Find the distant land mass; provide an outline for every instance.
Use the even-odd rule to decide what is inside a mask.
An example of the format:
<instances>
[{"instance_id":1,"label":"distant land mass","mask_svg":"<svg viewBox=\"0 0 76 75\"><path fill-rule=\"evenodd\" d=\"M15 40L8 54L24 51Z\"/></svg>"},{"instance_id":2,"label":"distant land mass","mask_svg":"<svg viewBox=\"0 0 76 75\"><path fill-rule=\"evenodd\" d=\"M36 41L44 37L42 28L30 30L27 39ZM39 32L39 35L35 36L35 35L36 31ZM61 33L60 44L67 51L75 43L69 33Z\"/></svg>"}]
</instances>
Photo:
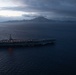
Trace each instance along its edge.
<instances>
[{"instance_id":1,"label":"distant land mass","mask_svg":"<svg viewBox=\"0 0 76 75\"><path fill-rule=\"evenodd\" d=\"M56 20L48 19L44 17L40 16L41 17L37 17L33 19L29 20L24 20L26 19L20 20L13 20L5 21L2 23L6 23L19 22L76 22L76 21L66 20Z\"/></svg>"},{"instance_id":2,"label":"distant land mass","mask_svg":"<svg viewBox=\"0 0 76 75\"><path fill-rule=\"evenodd\" d=\"M10 22L54 22L55 20L48 19L44 17L36 17L36 18L29 20L24 20L26 19L20 20L13 20L5 21L5 23Z\"/></svg>"}]
</instances>

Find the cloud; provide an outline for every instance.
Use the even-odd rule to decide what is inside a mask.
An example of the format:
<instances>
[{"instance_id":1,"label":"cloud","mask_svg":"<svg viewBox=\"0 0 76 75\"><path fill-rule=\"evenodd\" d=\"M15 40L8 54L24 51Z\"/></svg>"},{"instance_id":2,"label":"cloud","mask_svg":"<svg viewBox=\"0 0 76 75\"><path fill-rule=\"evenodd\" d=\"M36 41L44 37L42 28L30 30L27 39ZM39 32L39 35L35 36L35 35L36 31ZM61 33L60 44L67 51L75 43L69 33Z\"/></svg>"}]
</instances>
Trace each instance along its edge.
<instances>
[{"instance_id":1,"label":"cloud","mask_svg":"<svg viewBox=\"0 0 76 75\"><path fill-rule=\"evenodd\" d=\"M30 14L28 16L31 16L31 14L32 13L37 13L33 15L32 16L36 16L41 15L51 18L65 18L63 19L68 18L74 18L75 20L76 16L76 0L11 0L11 1L13 4L16 3L14 4L18 6L10 7L4 7L0 10L10 10L17 11L30 12ZM24 17L28 17L26 16L28 15L24 15Z\"/></svg>"},{"instance_id":2,"label":"cloud","mask_svg":"<svg viewBox=\"0 0 76 75\"><path fill-rule=\"evenodd\" d=\"M24 18L22 17L8 17L0 16L0 22L2 22L12 20L22 20Z\"/></svg>"}]
</instances>

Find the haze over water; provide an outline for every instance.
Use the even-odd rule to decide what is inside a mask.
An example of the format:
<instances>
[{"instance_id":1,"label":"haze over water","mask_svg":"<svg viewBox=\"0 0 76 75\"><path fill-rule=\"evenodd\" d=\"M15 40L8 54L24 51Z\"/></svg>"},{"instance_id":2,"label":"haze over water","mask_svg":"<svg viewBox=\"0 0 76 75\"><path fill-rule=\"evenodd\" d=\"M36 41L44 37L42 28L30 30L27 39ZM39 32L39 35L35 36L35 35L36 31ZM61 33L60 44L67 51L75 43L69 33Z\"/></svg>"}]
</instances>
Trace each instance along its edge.
<instances>
[{"instance_id":1,"label":"haze over water","mask_svg":"<svg viewBox=\"0 0 76 75\"><path fill-rule=\"evenodd\" d=\"M11 49L11 48L8 49L4 48L0 48L0 73L5 75L5 74L8 75L10 74L15 75L13 74L20 75L74 75L76 74L75 70L76 72L76 25L75 21L74 24L72 21L72 23L67 22L67 23L65 22L61 23L63 22L58 23L60 22L54 23L25 23L21 22L23 23L0 23L0 39L9 39L9 34L12 34L12 37L18 39L43 39L52 38L56 38L56 43L55 45L51 45L39 47L25 48L15 48Z\"/></svg>"}]
</instances>

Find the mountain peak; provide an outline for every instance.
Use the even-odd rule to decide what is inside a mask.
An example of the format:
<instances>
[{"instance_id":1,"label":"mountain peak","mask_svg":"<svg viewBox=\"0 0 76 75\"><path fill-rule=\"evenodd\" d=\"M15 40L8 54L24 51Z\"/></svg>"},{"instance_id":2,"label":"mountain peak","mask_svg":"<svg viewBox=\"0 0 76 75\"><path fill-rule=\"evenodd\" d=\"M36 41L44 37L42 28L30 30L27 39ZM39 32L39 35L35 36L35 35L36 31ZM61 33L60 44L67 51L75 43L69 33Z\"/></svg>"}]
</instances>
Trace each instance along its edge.
<instances>
[{"instance_id":1,"label":"mountain peak","mask_svg":"<svg viewBox=\"0 0 76 75\"><path fill-rule=\"evenodd\" d=\"M50 20L44 17L40 16L33 19L35 21L48 21Z\"/></svg>"}]
</instances>

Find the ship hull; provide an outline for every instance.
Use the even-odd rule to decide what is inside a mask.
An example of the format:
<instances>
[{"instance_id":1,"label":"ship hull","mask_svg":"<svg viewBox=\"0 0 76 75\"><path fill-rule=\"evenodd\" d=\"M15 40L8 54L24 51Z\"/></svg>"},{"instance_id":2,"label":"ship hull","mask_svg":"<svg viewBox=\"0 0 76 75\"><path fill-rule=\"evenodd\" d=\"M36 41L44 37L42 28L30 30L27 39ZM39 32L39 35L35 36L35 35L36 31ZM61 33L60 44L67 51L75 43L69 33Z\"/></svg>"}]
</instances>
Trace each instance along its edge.
<instances>
[{"instance_id":1,"label":"ship hull","mask_svg":"<svg viewBox=\"0 0 76 75\"><path fill-rule=\"evenodd\" d=\"M7 41L0 42L0 47L32 47L41 46L50 45L54 45L55 44L55 40L51 40L53 39L49 40L42 40L38 41L40 40L36 41L32 40L34 41L9 41L5 42Z\"/></svg>"}]
</instances>

